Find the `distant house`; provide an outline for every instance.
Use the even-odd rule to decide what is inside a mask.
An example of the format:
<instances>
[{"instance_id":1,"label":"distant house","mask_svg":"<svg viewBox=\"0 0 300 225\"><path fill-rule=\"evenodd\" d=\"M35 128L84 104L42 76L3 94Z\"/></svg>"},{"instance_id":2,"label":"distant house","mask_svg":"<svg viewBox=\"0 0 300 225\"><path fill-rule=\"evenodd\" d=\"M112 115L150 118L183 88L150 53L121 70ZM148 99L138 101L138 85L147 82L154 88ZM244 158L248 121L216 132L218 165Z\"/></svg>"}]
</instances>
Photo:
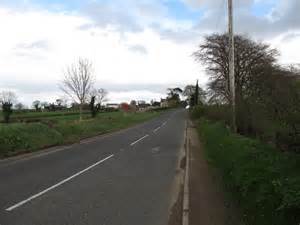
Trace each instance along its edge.
<instances>
[{"instance_id":1,"label":"distant house","mask_svg":"<svg viewBox=\"0 0 300 225\"><path fill-rule=\"evenodd\" d=\"M119 104L115 103L107 103L106 106L106 108L110 108L117 109L119 108Z\"/></svg>"}]
</instances>

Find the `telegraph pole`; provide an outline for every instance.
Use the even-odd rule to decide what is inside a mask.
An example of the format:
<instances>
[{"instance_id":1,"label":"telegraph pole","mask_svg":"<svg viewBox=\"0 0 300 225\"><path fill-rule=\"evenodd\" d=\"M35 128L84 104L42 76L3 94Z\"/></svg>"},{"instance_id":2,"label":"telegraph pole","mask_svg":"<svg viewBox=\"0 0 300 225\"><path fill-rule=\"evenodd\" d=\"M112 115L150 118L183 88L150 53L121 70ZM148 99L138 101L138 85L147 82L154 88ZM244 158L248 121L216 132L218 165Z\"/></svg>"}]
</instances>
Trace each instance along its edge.
<instances>
[{"instance_id":1,"label":"telegraph pole","mask_svg":"<svg viewBox=\"0 0 300 225\"><path fill-rule=\"evenodd\" d=\"M236 106L235 87L235 77L234 50L234 42L233 23L233 0L228 0L228 26L229 44L230 48L229 53L229 78L230 82L229 82L231 97L232 117L232 128L235 133L237 131L236 120Z\"/></svg>"}]
</instances>

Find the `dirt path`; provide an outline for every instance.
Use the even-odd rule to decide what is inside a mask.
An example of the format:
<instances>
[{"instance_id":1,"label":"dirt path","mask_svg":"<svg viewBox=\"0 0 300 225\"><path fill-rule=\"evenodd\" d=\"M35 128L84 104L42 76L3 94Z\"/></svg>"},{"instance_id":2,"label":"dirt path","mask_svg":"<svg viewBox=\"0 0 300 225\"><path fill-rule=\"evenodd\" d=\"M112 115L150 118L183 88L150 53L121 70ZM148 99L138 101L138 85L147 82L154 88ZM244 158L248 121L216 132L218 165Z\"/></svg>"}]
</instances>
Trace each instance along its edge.
<instances>
[{"instance_id":1,"label":"dirt path","mask_svg":"<svg viewBox=\"0 0 300 225\"><path fill-rule=\"evenodd\" d=\"M203 148L199 140L198 134L191 121L190 123L189 121L187 133L188 142L190 149L190 213L189 219L190 221L189 225L238 225L242 224L237 218L234 206L225 197L222 185L219 177L211 166L207 162L205 158Z\"/></svg>"}]
</instances>

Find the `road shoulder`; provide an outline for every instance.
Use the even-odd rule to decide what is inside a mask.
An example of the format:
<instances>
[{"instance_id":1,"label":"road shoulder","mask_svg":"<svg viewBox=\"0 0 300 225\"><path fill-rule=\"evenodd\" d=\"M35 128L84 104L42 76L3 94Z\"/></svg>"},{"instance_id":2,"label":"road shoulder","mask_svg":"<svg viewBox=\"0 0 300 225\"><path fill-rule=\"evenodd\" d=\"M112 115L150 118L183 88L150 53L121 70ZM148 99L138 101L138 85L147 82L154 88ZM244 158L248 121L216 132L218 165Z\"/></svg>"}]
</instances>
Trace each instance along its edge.
<instances>
[{"instance_id":1,"label":"road shoulder","mask_svg":"<svg viewBox=\"0 0 300 225\"><path fill-rule=\"evenodd\" d=\"M184 136L179 153L178 154L178 159L176 169L176 175L175 175L172 187L171 194L171 199L170 203L169 212L168 225L182 225L183 215L182 211L183 211L184 188L184 184L186 164L186 143L187 137L186 139L187 122L185 123L184 132Z\"/></svg>"},{"instance_id":2,"label":"road shoulder","mask_svg":"<svg viewBox=\"0 0 300 225\"><path fill-rule=\"evenodd\" d=\"M200 141L199 136L195 127L191 121L189 121L187 131L187 139L189 151L190 169L189 174L190 178L189 183L189 223L191 225L197 225L201 224L210 225L234 225L240 224L235 208L230 200L228 200L223 188L220 177L215 169L210 166L206 160L202 145Z\"/></svg>"}]
</instances>

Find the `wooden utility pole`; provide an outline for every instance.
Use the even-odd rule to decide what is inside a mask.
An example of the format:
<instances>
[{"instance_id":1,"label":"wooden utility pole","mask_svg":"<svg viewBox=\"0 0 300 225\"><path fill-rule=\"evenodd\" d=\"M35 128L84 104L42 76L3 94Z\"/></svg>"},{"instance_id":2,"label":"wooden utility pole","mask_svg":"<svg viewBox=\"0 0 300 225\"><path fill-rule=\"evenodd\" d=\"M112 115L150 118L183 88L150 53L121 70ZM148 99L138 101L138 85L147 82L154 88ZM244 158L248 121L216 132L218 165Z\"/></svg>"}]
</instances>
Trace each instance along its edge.
<instances>
[{"instance_id":1,"label":"wooden utility pole","mask_svg":"<svg viewBox=\"0 0 300 225\"><path fill-rule=\"evenodd\" d=\"M234 42L233 23L233 2L232 0L228 0L228 25L229 45L229 77L230 83L229 81L231 97L232 117L232 128L235 133L237 131L236 120L236 106L235 87L235 70L234 57L235 59L234 52Z\"/></svg>"}]
</instances>

